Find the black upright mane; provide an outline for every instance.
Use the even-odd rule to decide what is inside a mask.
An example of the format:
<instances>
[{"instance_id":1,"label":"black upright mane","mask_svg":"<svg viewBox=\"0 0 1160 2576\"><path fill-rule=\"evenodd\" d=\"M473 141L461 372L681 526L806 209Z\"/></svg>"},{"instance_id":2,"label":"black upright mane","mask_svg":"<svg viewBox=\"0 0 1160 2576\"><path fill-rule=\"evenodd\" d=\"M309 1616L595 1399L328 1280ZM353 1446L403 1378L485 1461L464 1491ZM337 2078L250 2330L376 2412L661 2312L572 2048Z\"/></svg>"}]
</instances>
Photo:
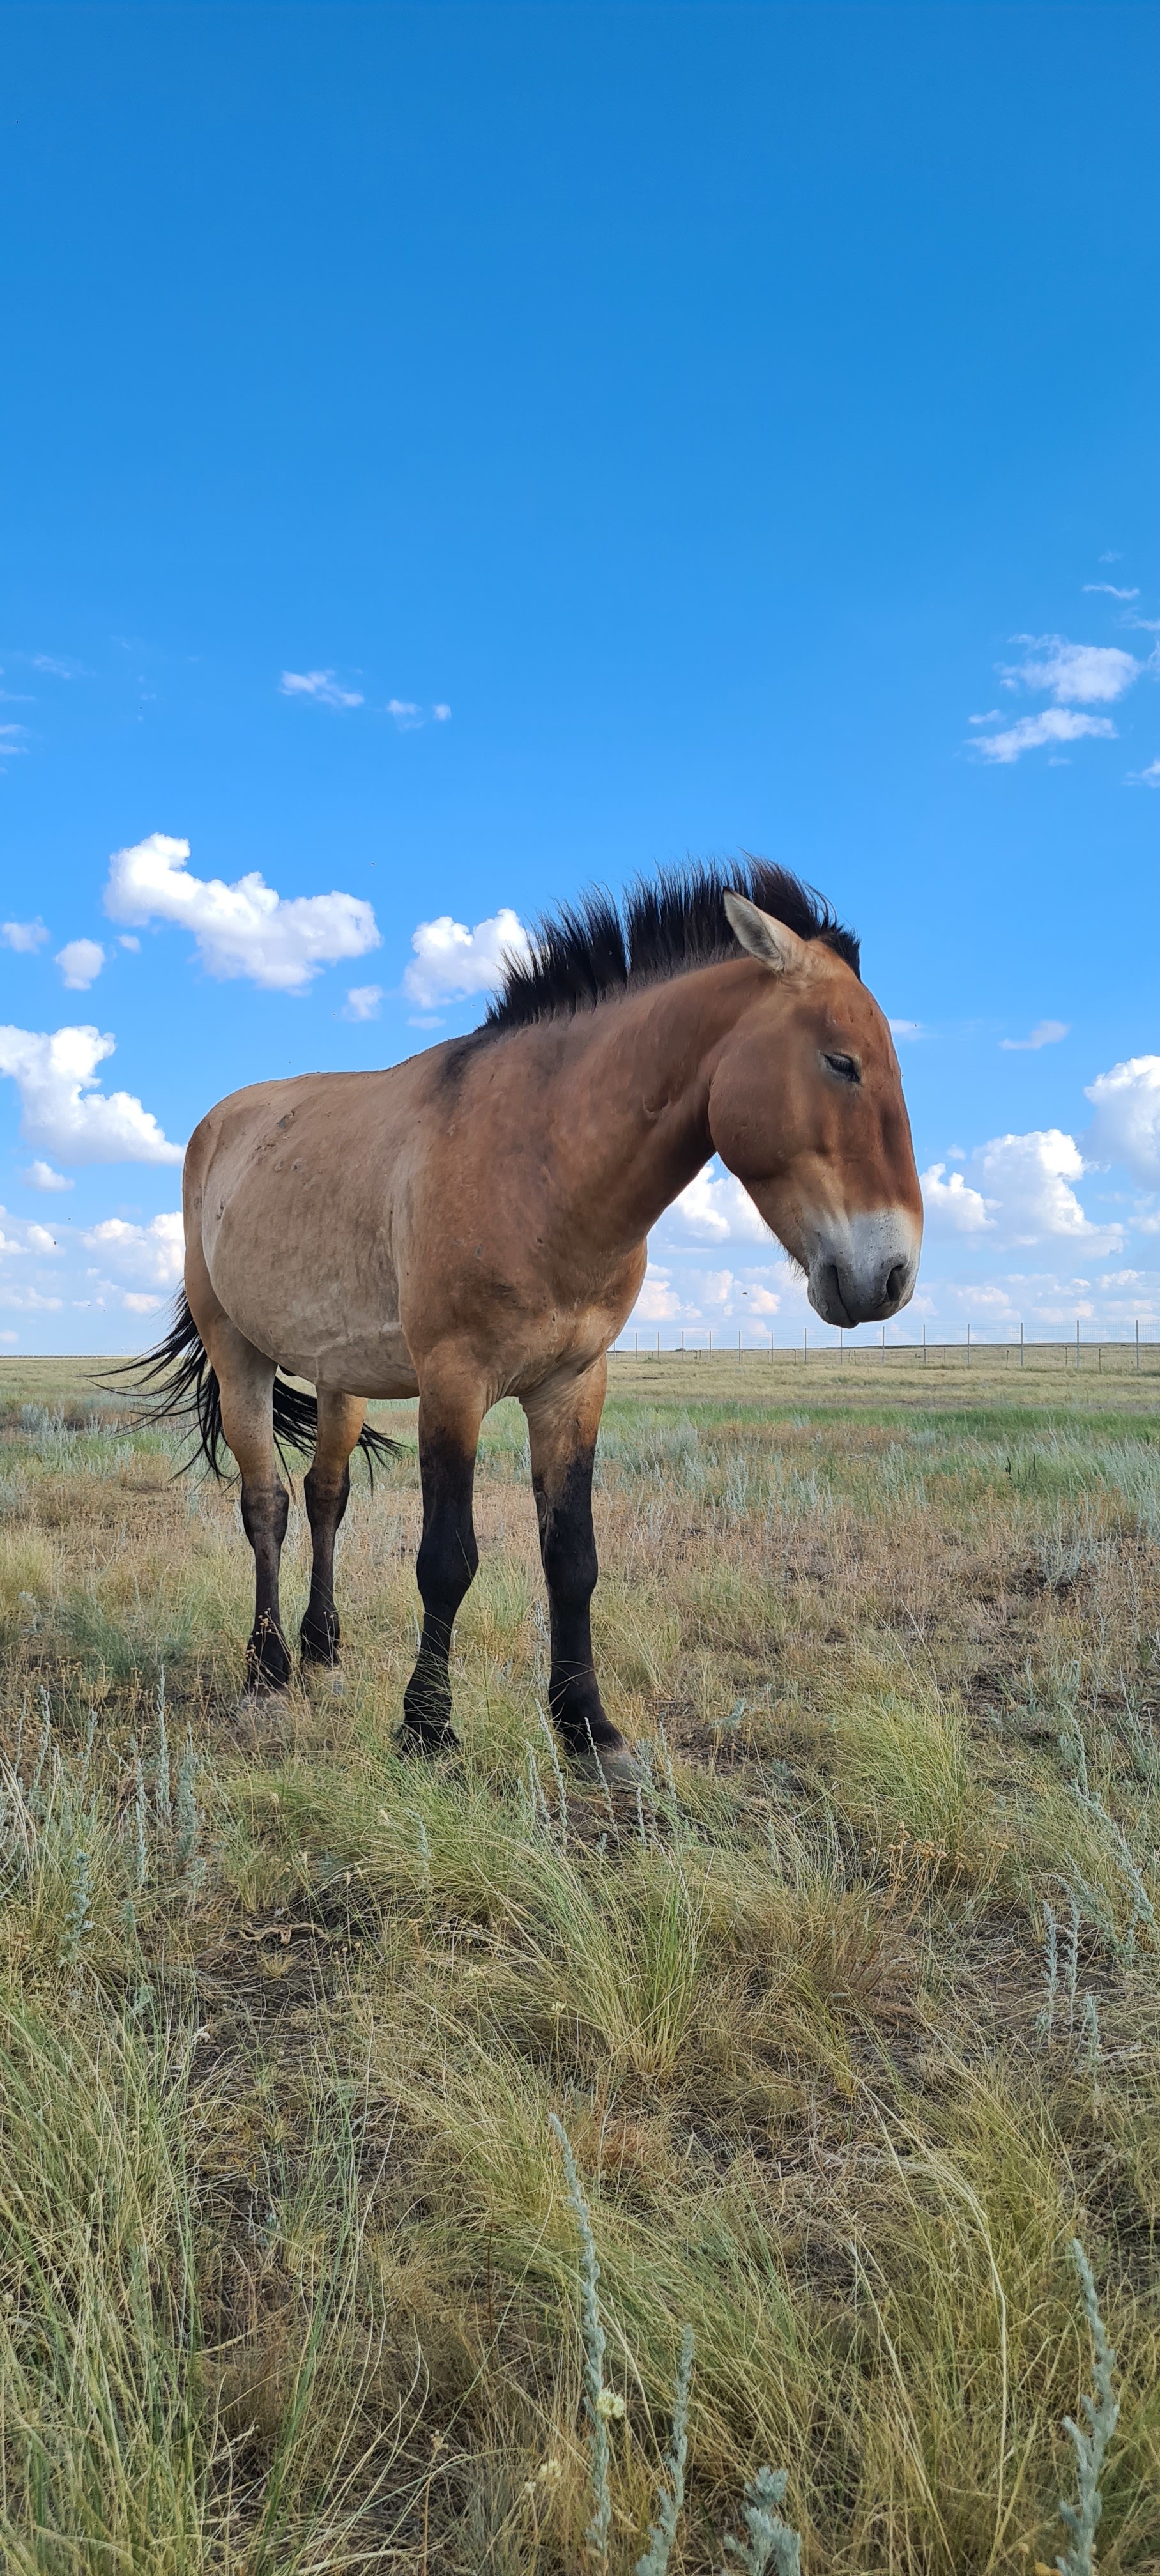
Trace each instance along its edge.
<instances>
[{"instance_id":1,"label":"black upright mane","mask_svg":"<svg viewBox=\"0 0 1160 2576\"><path fill-rule=\"evenodd\" d=\"M482 1037L546 1019L569 1016L632 988L670 980L700 967L738 957L738 943L727 921L722 898L726 889L741 893L805 940L820 939L860 975L859 943L823 898L782 867L748 857L739 867L710 866L667 872L651 882L637 881L621 905L603 889L594 889L543 917L533 932L530 958L508 962L502 985L478 1033Z\"/></svg>"}]
</instances>

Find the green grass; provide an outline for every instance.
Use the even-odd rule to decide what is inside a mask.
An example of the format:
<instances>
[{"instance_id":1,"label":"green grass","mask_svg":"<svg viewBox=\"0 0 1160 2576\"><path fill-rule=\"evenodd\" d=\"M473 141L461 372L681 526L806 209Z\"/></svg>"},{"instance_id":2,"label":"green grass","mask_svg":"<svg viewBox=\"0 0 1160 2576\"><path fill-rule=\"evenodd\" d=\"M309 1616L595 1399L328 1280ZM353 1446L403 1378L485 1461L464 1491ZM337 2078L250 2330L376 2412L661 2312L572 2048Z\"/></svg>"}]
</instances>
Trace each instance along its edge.
<instances>
[{"instance_id":1,"label":"green grass","mask_svg":"<svg viewBox=\"0 0 1160 2576\"><path fill-rule=\"evenodd\" d=\"M176 1450L66 1362L0 1363L0 2562L16 2571L263 2576L387 2566L409 2576L576 2576L593 2516L577 2224L550 2119L572 2141L599 2264L610 2445L607 2569L629 2576L655 2523L684 2329L696 2348L673 2576L716 2576L759 2470L787 2472L784 2510L812 2576L1031 2576L1062 2552L1075 2463L1064 2423L1091 2380L1091 2341L1070 2245L1083 2241L1119 2367L1097 2542L1104 2576L1160 2570L1160 1444L1147 1376L1031 1374L1013 1404L1009 1363L931 1378L909 1361L807 1373L778 1362L616 1362L599 1472L599 1647L611 1710L642 1750L641 1804L559 1783L542 1726L545 1635L519 1409L490 1417L477 1499L482 1563L456 1642L458 1768L401 1768L391 1744L414 1638L417 1472L411 1451L354 1498L339 1545L346 1693L298 1698L286 1741L258 1748L236 1728L250 1577L233 1492L171 1479ZM308 1561L297 1503L285 1559L289 1615L302 1614ZM412 1407L381 1417L412 1439Z\"/></svg>"}]
</instances>

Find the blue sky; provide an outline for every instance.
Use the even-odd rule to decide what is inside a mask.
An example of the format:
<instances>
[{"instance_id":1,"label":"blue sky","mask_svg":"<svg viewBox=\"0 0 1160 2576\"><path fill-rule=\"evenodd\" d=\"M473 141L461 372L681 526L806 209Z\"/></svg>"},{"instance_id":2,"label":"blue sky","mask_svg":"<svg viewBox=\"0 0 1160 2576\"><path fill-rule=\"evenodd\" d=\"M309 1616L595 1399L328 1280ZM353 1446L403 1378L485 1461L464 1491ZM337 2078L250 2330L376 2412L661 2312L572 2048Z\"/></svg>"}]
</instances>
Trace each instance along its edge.
<instances>
[{"instance_id":1,"label":"blue sky","mask_svg":"<svg viewBox=\"0 0 1160 2576\"><path fill-rule=\"evenodd\" d=\"M761 850L817 882L862 932L866 976L896 1023L929 1210L923 1275L900 1333L1028 1332L1160 1330L1160 592L1155 125L1160 15L1152 6L529 5L80 7L0 7L6 371L0 410L6 519L0 637L0 1095L0 1348L114 1350L153 1339L176 1269L177 1148L213 1099L260 1074L387 1062L478 1020L502 915L693 855ZM651 1330L801 1334L803 1295L726 1180L710 1173L658 1231L641 1315Z\"/></svg>"}]
</instances>

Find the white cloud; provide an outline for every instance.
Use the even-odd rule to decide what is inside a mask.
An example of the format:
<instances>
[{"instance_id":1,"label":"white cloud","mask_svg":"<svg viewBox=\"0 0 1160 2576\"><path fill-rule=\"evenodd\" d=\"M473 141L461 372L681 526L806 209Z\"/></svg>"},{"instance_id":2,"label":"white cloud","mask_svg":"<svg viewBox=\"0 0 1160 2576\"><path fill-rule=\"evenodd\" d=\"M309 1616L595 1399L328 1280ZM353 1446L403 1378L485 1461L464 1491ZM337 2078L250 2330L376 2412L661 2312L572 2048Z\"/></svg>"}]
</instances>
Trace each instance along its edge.
<instances>
[{"instance_id":1,"label":"white cloud","mask_svg":"<svg viewBox=\"0 0 1160 2576\"><path fill-rule=\"evenodd\" d=\"M450 705L444 702L434 704L432 711L433 720L437 722L445 722L450 720L452 712Z\"/></svg>"},{"instance_id":2,"label":"white cloud","mask_svg":"<svg viewBox=\"0 0 1160 2576\"><path fill-rule=\"evenodd\" d=\"M28 1185L42 1192L54 1193L71 1190L75 1185L72 1179L56 1171L51 1164L41 1159L36 1159L22 1172L22 1177Z\"/></svg>"},{"instance_id":3,"label":"white cloud","mask_svg":"<svg viewBox=\"0 0 1160 2576\"><path fill-rule=\"evenodd\" d=\"M1082 1176L1085 1162L1073 1137L1057 1129L994 1138L972 1158L972 1169L991 1213L1006 1240L1016 1244L1032 1244L1046 1237L1082 1241L1094 1253L1116 1249L1123 1237L1121 1225L1099 1227L1088 1219L1071 1185Z\"/></svg>"},{"instance_id":4,"label":"white cloud","mask_svg":"<svg viewBox=\"0 0 1160 2576\"><path fill-rule=\"evenodd\" d=\"M387 702L386 710L392 717L399 731L407 731L421 728L424 721L423 711L417 703L400 701L394 698Z\"/></svg>"},{"instance_id":5,"label":"white cloud","mask_svg":"<svg viewBox=\"0 0 1160 2576\"><path fill-rule=\"evenodd\" d=\"M283 670L279 685L280 693L293 697L304 697L331 707L354 708L364 704L363 694L344 688L337 680L333 671L328 669L300 673Z\"/></svg>"},{"instance_id":6,"label":"white cloud","mask_svg":"<svg viewBox=\"0 0 1160 2576\"><path fill-rule=\"evenodd\" d=\"M1050 1239L1082 1243L1093 1255L1118 1249L1124 1230L1119 1224L1100 1226L1088 1219L1072 1185L1085 1173L1085 1160L1074 1138L1057 1129L995 1137L970 1156L970 1178L955 1170L946 1178L946 1163L935 1163L920 1177L930 1235L987 1235L997 1243L1028 1245Z\"/></svg>"},{"instance_id":7,"label":"white cloud","mask_svg":"<svg viewBox=\"0 0 1160 2576\"><path fill-rule=\"evenodd\" d=\"M28 749L27 743L23 738L28 730L23 724L10 722L0 724L0 761L9 757L17 757L25 755Z\"/></svg>"},{"instance_id":8,"label":"white cloud","mask_svg":"<svg viewBox=\"0 0 1160 2576\"><path fill-rule=\"evenodd\" d=\"M383 987L372 984L349 989L341 1015L347 1021L364 1022L377 1017L383 994Z\"/></svg>"},{"instance_id":9,"label":"white cloud","mask_svg":"<svg viewBox=\"0 0 1160 2576\"><path fill-rule=\"evenodd\" d=\"M262 988L301 993L325 964L361 955L382 943L372 908L367 901L339 891L310 897L282 898L254 870L231 885L219 879L200 880L187 871L190 844L156 832L137 845L113 853L104 901L111 920L143 926L154 920L171 921L192 931L205 970L221 980L245 975Z\"/></svg>"},{"instance_id":10,"label":"white cloud","mask_svg":"<svg viewBox=\"0 0 1160 2576\"><path fill-rule=\"evenodd\" d=\"M411 937L415 960L405 968L402 990L418 1008L428 1012L440 1005L475 994L493 991L502 980L507 959L522 960L530 954L527 935L513 908L501 906L496 915L469 928L447 915L419 924Z\"/></svg>"},{"instance_id":11,"label":"white cloud","mask_svg":"<svg viewBox=\"0 0 1160 2576\"><path fill-rule=\"evenodd\" d=\"M61 970L62 980L68 990L87 990L99 974L105 962L105 951L101 943L82 937L67 943L55 956L55 962Z\"/></svg>"},{"instance_id":12,"label":"white cloud","mask_svg":"<svg viewBox=\"0 0 1160 2576\"><path fill-rule=\"evenodd\" d=\"M888 1024L893 1035L905 1041L921 1039L925 1033L922 1023L904 1018L890 1018Z\"/></svg>"},{"instance_id":13,"label":"white cloud","mask_svg":"<svg viewBox=\"0 0 1160 2576\"><path fill-rule=\"evenodd\" d=\"M27 1140L68 1163L89 1164L126 1160L150 1163L180 1163L183 1149L167 1140L156 1120L135 1097L121 1090L106 1096L99 1091L96 1067L115 1051L115 1039L90 1027L64 1027L52 1034L28 1032L11 1026L0 1028L0 1073L15 1079L22 1098L22 1132Z\"/></svg>"},{"instance_id":14,"label":"white cloud","mask_svg":"<svg viewBox=\"0 0 1160 2576\"><path fill-rule=\"evenodd\" d=\"M702 1241L770 1241L770 1234L753 1201L736 1178L711 1165L704 1168L680 1194L668 1212L668 1218L677 1220L694 1239Z\"/></svg>"},{"instance_id":15,"label":"white cloud","mask_svg":"<svg viewBox=\"0 0 1160 2576\"><path fill-rule=\"evenodd\" d=\"M1010 688L1024 687L1052 695L1057 705L1108 703L1116 702L1140 675L1143 666L1123 648L1074 643L1059 635L1019 638L1039 660L1031 658L1016 666L999 666L1005 683Z\"/></svg>"},{"instance_id":16,"label":"white cloud","mask_svg":"<svg viewBox=\"0 0 1160 2576\"><path fill-rule=\"evenodd\" d=\"M1129 602L1139 598L1139 587L1129 588L1120 587L1109 582L1082 585L1086 594L1103 593L1123 602Z\"/></svg>"},{"instance_id":17,"label":"white cloud","mask_svg":"<svg viewBox=\"0 0 1160 2576\"><path fill-rule=\"evenodd\" d=\"M1160 789L1160 758L1157 758L1142 771L1130 774L1128 783L1144 785L1151 789Z\"/></svg>"},{"instance_id":18,"label":"white cloud","mask_svg":"<svg viewBox=\"0 0 1160 2576\"><path fill-rule=\"evenodd\" d=\"M51 1230L42 1223L15 1218L4 1208L0 1207L0 1255L4 1259L29 1255L54 1256L59 1250L58 1240Z\"/></svg>"},{"instance_id":19,"label":"white cloud","mask_svg":"<svg viewBox=\"0 0 1160 2576\"><path fill-rule=\"evenodd\" d=\"M7 921L0 925L0 943L18 953L32 954L48 940L50 933L39 918L30 922Z\"/></svg>"},{"instance_id":20,"label":"white cloud","mask_svg":"<svg viewBox=\"0 0 1160 2576\"><path fill-rule=\"evenodd\" d=\"M959 1234L980 1232L989 1229L993 1222L982 1194L967 1185L961 1172L952 1172L948 1181L944 1177L946 1163L940 1162L931 1165L920 1179L927 1226L934 1230Z\"/></svg>"},{"instance_id":21,"label":"white cloud","mask_svg":"<svg viewBox=\"0 0 1160 2576\"><path fill-rule=\"evenodd\" d=\"M173 1289L182 1276L184 1253L184 1232L181 1211L160 1214L144 1225L113 1218L99 1223L80 1237L85 1248L100 1253L103 1267L152 1291ZM138 1297L137 1305L142 1312L154 1304L155 1296ZM132 1296L124 1301L135 1311Z\"/></svg>"},{"instance_id":22,"label":"white cloud","mask_svg":"<svg viewBox=\"0 0 1160 2576\"><path fill-rule=\"evenodd\" d=\"M983 759L1003 764L1013 763L1025 752L1043 745L1071 742L1085 737L1116 738L1116 728L1110 720L1054 707L1020 719L1011 727L995 735L973 737L972 746Z\"/></svg>"},{"instance_id":23,"label":"white cloud","mask_svg":"<svg viewBox=\"0 0 1160 2576\"><path fill-rule=\"evenodd\" d=\"M657 1323L680 1319L687 1310L678 1292L672 1287L670 1271L650 1263L633 1314L638 1322Z\"/></svg>"},{"instance_id":24,"label":"white cloud","mask_svg":"<svg viewBox=\"0 0 1160 2576\"><path fill-rule=\"evenodd\" d=\"M64 660L45 654L34 654L30 657L32 667L42 674L68 680L72 680L82 675L82 666L74 661Z\"/></svg>"},{"instance_id":25,"label":"white cloud","mask_svg":"<svg viewBox=\"0 0 1160 2576\"><path fill-rule=\"evenodd\" d=\"M1084 1141L1089 1157L1099 1163L1123 1163L1145 1186L1160 1184L1160 1055L1152 1054L1126 1060L1095 1079L1086 1089L1086 1097L1093 1103L1096 1115Z\"/></svg>"},{"instance_id":26,"label":"white cloud","mask_svg":"<svg viewBox=\"0 0 1160 2576\"><path fill-rule=\"evenodd\" d=\"M118 945L124 950L133 954L140 954L141 944L140 938L136 934L123 933L118 936Z\"/></svg>"},{"instance_id":27,"label":"white cloud","mask_svg":"<svg viewBox=\"0 0 1160 2576\"><path fill-rule=\"evenodd\" d=\"M999 1041L1000 1049L1007 1051L1036 1051L1045 1046L1059 1042L1069 1034L1070 1025L1046 1018L1038 1023L1026 1039L1018 1040L1006 1038Z\"/></svg>"}]
</instances>

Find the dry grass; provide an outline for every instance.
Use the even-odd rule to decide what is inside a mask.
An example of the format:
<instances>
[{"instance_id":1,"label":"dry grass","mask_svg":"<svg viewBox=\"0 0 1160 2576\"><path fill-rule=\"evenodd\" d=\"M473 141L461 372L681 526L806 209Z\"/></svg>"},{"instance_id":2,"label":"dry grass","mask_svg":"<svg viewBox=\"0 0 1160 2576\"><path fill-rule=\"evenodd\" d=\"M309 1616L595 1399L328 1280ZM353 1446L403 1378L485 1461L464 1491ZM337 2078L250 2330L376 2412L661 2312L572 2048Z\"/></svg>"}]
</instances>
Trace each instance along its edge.
<instances>
[{"instance_id":1,"label":"dry grass","mask_svg":"<svg viewBox=\"0 0 1160 2576\"><path fill-rule=\"evenodd\" d=\"M391 1740L413 1644L417 1481L410 1459L353 1503L339 1548L347 1692L299 1702L289 1744L247 1747L234 1728L250 1580L233 1494L171 1481L172 1449L84 1391L71 1364L4 1365L0 1499L0 2017L0 2562L16 2571L246 2576L379 2567L414 2576L574 2576L590 2517L577 2235L549 2115L571 2138L592 2216L612 2390L610 2571L626 2576L648 2541L683 2326L696 2335L686 2504L671 2568L711 2576L756 2470L780 2466L811 2576L979 2576L1053 2561L1073 2472L1062 2423L1090 2379L1090 2350L1069 2240L1085 2243L1120 2366L1121 2417L1104 2471L1099 2567L1109 2576L1160 2569L1160 1941L1160 1448L1146 1380L927 1379L892 1365L884 1381L644 1364L619 1369L601 1455L599 1647L611 1711L645 1751L640 1809L558 1782L541 1723L545 1634L519 1412L493 1415L478 1493L482 1566L457 1639L458 1770L401 1770ZM288 1603L300 1612L307 1568L297 1512L288 1551ZM1048 2007L1044 1907L1055 1925L1055 1992Z\"/></svg>"}]
</instances>

